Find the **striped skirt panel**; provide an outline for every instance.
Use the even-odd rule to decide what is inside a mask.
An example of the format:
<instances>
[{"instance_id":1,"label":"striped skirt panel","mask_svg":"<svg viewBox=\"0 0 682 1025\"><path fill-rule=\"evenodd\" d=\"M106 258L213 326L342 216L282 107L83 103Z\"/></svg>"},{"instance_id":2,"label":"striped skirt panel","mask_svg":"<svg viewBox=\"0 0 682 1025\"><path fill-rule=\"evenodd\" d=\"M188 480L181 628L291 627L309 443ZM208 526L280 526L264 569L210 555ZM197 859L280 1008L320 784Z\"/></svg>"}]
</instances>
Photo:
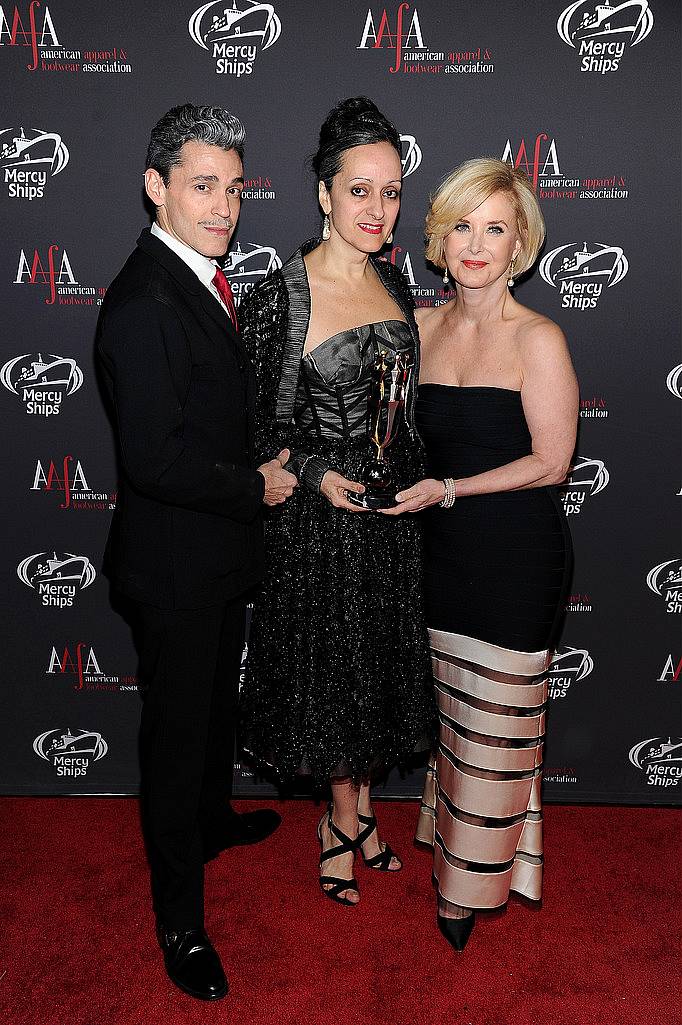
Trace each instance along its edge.
<instances>
[{"instance_id":1,"label":"striped skirt panel","mask_svg":"<svg viewBox=\"0 0 682 1025\"><path fill-rule=\"evenodd\" d=\"M534 901L541 898L543 860L541 798L540 794L547 691L548 652L518 652L459 634L430 630L433 669L440 719L439 744L427 774L416 838L433 848L433 871L442 899L466 908L495 908L507 902L510 889Z\"/></svg>"}]
</instances>

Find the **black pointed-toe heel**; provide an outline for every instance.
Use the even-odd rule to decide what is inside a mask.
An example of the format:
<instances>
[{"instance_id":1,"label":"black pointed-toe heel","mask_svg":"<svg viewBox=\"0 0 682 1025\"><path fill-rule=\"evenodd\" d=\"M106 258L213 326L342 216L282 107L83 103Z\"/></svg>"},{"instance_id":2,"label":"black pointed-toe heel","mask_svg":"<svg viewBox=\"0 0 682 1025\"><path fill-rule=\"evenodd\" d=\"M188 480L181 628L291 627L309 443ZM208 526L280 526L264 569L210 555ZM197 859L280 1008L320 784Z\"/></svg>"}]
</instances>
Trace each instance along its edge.
<instances>
[{"instance_id":1,"label":"black pointed-toe heel","mask_svg":"<svg viewBox=\"0 0 682 1025\"><path fill-rule=\"evenodd\" d=\"M358 813L358 818L364 827L359 834L356 843L361 852L365 865L376 870L396 872L402 868L402 862L392 849L388 843L381 843L379 853L373 857L367 858L362 850L362 846L377 829L377 820L375 815L365 816ZM394 857L399 863L399 867L391 869L390 864Z\"/></svg>"},{"instance_id":2,"label":"black pointed-toe heel","mask_svg":"<svg viewBox=\"0 0 682 1025\"><path fill-rule=\"evenodd\" d=\"M437 916L438 926L441 932L455 950L459 952L463 951L473 929L475 921L475 914L473 911L467 918L457 919L446 918L440 915Z\"/></svg>"},{"instance_id":3,"label":"black pointed-toe heel","mask_svg":"<svg viewBox=\"0 0 682 1025\"><path fill-rule=\"evenodd\" d=\"M344 853L352 853L354 856L357 849L357 840L353 840L341 831L334 823L332 817L332 806L331 803L318 824L317 833L321 849L320 868L328 861ZM323 893L331 900L344 906L353 907L358 903L339 895L346 890L353 890L359 894L358 884L355 878L345 879L338 877L326 875L321 875L318 880ZM339 840L339 844L325 851L323 847L322 827L326 815L328 818L328 825L332 836Z\"/></svg>"}]
</instances>

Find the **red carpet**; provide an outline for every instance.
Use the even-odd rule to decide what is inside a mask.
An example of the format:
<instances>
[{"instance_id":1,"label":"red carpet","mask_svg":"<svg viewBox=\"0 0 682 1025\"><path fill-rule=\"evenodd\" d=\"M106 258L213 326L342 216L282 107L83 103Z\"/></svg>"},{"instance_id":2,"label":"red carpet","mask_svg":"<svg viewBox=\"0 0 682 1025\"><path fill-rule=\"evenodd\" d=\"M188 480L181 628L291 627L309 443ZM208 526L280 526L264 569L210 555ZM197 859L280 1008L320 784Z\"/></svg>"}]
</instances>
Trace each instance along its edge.
<instances>
[{"instance_id":1,"label":"red carpet","mask_svg":"<svg viewBox=\"0 0 682 1025\"><path fill-rule=\"evenodd\" d=\"M229 998L208 1006L184 996L167 982L155 944L135 801L114 799L4 799L0 801L1 856L0 1015L6 1025L207 1025L226 1022L242 1025L548 1025L679 1025L679 895L680 859L676 812L670 810L551 806L546 809L546 885L543 911L537 913L513 901L506 912L480 920L464 954L453 955L435 927L429 855L410 846L417 805L390 803L377 805L384 835L406 858L403 872L392 878L357 867L364 902L357 910L338 907L322 897L316 886L314 825L321 811L308 802L288 802L280 807L285 820L278 834L257 848L229 850L207 868L208 927L231 979Z\"/></svg>"}]
</instances>

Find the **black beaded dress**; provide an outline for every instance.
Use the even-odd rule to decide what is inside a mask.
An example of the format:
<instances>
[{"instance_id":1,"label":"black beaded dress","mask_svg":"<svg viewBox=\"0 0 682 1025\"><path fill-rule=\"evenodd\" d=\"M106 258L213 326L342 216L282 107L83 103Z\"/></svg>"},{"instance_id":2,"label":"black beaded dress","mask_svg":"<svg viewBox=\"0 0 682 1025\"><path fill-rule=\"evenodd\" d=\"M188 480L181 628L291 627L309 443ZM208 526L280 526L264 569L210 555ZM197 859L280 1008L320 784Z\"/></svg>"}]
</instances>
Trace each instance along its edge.
<instances>
[{"instance_id":1,"label":"black beaded dress","mask_svg":"<svg viewBox=\"0 0 682 1025\"><path fill-rule=\"evenodd\" d=\"M548 666L567 594L572 558L571 542L563 510L553 487L542 487L457 498L452 509L431 508L424 513L426 605L440 723L438 747L427 776L416 838L434 847L433 871L441 898L466 908L493 908L506 903L511 889L533 901L541 898L543 864L541 786ZM419 387L417 422L427 450L430 477L471 477L531 454L532 446L519 392L506 389L425 384Z\"/></svg>"},{"instance_id":2,"label":"black beaded dress","mask_svg":"<svg viewBox=\"0 0 682 1025\"><path fill-rule=\"evenodd\" d=\"M272 766L283 780L300 771L310 772L320 782L335 774L364 778L373 770L405 761L416 750L429 746L435 731L435 709L426 623L423 611L420 528L414 516L386 517L376 513L352 513L334 508L319 492L319 482L328 467L356 480L370 451L367 429L367 399L371 368L380 352L409 354L417 370L419 352L409 293L396 269L377 261L375 268L406 318L369 324L335 334L302 356L310 313L310 295L302 250L253 292L242 312L243 335L258 372L257 445L260 461L273 457L283 446L292 449L291 467L301 482L291 498L265 519L266 577L253 611L242 705L242 745L259 764ZM400 488L424 477L424 451L413 426L414 390L406 402L406 418L390 451L390 462Z\"/></svg>"}]
</instances>

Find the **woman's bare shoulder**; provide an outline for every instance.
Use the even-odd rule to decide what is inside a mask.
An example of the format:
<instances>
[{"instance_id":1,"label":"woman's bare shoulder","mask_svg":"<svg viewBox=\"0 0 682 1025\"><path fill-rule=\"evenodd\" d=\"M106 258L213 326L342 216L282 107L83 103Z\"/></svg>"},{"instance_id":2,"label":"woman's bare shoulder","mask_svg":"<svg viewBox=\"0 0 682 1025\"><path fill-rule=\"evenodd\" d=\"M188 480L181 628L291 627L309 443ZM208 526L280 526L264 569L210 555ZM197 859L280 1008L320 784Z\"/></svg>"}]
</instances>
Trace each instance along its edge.
<instances>
[{"instance_id":1,"label":"woman's bare shoulder","mask_svg":"<svg viewBox=\"0 0 682 1025\"><path fill-rule=\"evenodd\" d=\"M421 307L416 309L415 316L422 340L427 339L436 332L443 321L445 314L446 305L442 305L431 307Z\"/></svg>"},{"instance_id":2,"label":"woman's bare shoulder","mask_svg":"<svg viewBox=\"0 0 682 1025\"><path fill-rule=\"evenodd\" d=\"M566 349L567 345L565 334L559 325L548 317L527 307L519 306L515 335L520 351L531 352L539 346L543 346L556 350Z\"/></svg>"}]
</instances>

